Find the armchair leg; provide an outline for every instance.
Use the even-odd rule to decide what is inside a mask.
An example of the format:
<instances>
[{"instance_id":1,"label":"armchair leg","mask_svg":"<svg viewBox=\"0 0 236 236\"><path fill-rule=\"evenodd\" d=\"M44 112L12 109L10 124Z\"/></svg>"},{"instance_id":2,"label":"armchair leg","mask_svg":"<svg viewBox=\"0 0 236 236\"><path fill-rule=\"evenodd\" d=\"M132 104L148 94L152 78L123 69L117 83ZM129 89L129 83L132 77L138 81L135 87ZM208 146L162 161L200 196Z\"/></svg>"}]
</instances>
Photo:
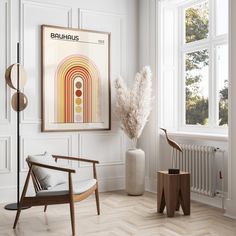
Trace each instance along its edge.
<instances>
[{"instance_id":1,"label":"armchair leg","mask_svg":"<svg viewBox=\"0 0 236 236\"><path fill-rule=\"evenodd\" d=\"M16 226L19 219L20 214L21 212L22 204L19 204L18 207L17 213L15 219L13 227L14 230Z\"/></svg>"},{"instance_id":2,"label":"armchair leg","mask_svg":"<svg viewBox=\"0 0 236 236\"><path fill-rule=\"evenodd\" d=\"M71 220L72 234L74 236L75 234L75 219L74 208L74 204L73 200L70 200L70 210Z\"/></svg>"},{"instance_id":3,"label":"armchair leg","mask_svg":"<svg viewBox=\"0 0 236 236\"><path fill-rule=\"evenodd\" d=\"M97 208L97 214L100 215L100 207L99 196L98 187L95 191L96 204Z\"/></svg>"},{"instance_id":4,"label":"armchair leg","mask_svg":"<svg viewBox=\"0 0 236 236\"><path fill-rule=\"evenodd\" d=\"M28 172L24 186L21 197L20 202L18 206L18 208L14 223L13 228L14 230L15 228L17 223L20 215L21 211L25 196L26 196L26 194L29 182L31 173L32 171L32 166L31 166Z\"/></svg>"},{"instance_id":5,"label":"armchair leg","mask_svg":"<svg viewBox=\"0 0 236 236\"><path fill-rule=\"evenodd\" d=\"M44 211L45 213L47 209L47 205L45 205L44 207Z\"/></svg>"},{"instance_id":6,"label":"armchair leg","mask_svg":"<svg viewBox=\"0 0 236 236\"><path fill-rule=\"evenodd\" d=\"M73 192L73 188L72 179L71 173L68 173L69 191L69 197L70 211L71 219L72 235L74 236L75 234L75 221L74 206Z\"/></svg>"}]
</instances>

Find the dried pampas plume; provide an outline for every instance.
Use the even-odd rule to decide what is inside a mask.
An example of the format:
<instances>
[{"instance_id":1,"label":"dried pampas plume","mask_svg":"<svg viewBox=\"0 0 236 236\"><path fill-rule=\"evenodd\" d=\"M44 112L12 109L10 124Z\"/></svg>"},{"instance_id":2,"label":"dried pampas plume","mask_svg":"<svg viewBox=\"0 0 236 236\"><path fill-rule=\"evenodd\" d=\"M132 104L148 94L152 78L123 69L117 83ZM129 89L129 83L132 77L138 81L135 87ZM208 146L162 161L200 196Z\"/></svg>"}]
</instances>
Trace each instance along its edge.
<instances>
[{"instance_id":1,"label":"dried pampas plume","mask_svg":"<svg viewBox=\"0 0 236 236\"><path fill-rule=\"evenodd\" d=\"M152 82L151 78L152 74L149 66L145 66L140 72L136 74L135 79L134 85L132 89L128 89L122 77L117 78L115 81L116 95L117 99L116 106L116 111L119 118L121 122L122 128L129 138L134 141L135 147L138 138L139 138L146 123L151 110L152 90Z\"/></svg>"}]
</instances>

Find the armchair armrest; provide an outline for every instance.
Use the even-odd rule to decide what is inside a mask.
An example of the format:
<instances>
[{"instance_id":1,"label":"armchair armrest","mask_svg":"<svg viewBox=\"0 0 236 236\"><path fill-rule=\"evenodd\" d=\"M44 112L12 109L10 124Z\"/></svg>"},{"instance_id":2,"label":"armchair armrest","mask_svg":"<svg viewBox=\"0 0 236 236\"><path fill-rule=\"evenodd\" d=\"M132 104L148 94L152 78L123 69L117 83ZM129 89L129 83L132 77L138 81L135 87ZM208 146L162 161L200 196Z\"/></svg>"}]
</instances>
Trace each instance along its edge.
<instances>
[{"instance_id":1,"label":"armchair armrest","mask_svg":"<svg viewBox=\"0 0 236 236\"><path fill-rule=\"evenodd\" d=\"M86 162L90 163L99 164L99 161L90 159L83 158L77 157L60 156L56 155L52 155L54 159L55 158L56 160L59 159L73 160L77 161Z\"/></svg>"},{"instance_id":2,"label":"armchair armrest","mask_svg":"<svg viewBox=\"0 0 236 236\"><path fill-rule=\"evenodd\" d=\"M39 166L39 167L51 169L70 173L75 173L76 171L74 169L66 168L55 166L45 164L29 161L28 162L29 164L33 166Z\"/></svg>"}]
</instances>

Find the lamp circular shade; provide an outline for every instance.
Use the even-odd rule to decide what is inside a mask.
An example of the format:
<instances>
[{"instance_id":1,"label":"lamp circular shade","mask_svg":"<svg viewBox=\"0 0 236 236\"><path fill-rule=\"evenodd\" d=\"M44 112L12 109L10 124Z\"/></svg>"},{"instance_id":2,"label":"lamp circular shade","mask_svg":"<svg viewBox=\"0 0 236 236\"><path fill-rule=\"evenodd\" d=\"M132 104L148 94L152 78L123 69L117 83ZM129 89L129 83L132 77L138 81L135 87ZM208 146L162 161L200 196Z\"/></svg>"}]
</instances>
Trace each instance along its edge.
<instances>
[{"instance_id":1,"label":"lamp circular shade","mask_svg":"<svg viewBox=\"0 0 236 236\"><path fill-rule=\"evenodd\" d=\"M17 89L17 69L19 66L19 89L23 89L24 86L27 80L26 72L25 71L24 67L20 64L19 64L15 63L17 64L12 64L12 65L8 67L5 73L5 75L6 83L13 89Z\"/></svg>"},{"instance_id":2,"label":"lamp circular shade","mask_svg":"<svg viewBox=\"0 0 236 236\"><path fill-rule=\"evenodd\" d=\"M20 92L19 93L19 110L18 110L17 105L18 94L17 92L13 94L11 102L12 106L12 108L16 111L23 111L27 106L28 104L28 100L25 94L24 94Z\"/></svg>"}]
</instances>

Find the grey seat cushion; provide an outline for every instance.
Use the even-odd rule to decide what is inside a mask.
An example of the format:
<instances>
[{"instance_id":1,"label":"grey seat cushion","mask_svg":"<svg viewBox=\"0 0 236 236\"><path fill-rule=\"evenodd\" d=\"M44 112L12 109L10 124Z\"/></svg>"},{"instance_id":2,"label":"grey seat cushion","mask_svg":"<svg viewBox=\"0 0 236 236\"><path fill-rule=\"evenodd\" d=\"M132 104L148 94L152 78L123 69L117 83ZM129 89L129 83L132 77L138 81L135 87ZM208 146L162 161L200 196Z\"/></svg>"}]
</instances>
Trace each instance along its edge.
<instances>
[{"instance_id":1,"label":"grey seat cushion","mask_svg":"<svg viewBox=\"0 0 236 236\"><path fill-rule=\"evenodd\" d=\"M65 195L69 194L68 185L68 183L62 183L64 184L59 184L53 187L48 190L42 190L36 193L38 194L35 195L40 196L50 196L61 195ZM80 194L84 192L85 192L96 184L96 179L88 179L90 180L77 181L73 182L73 193L76 194Z\"/></svg>"}]
</instances>

